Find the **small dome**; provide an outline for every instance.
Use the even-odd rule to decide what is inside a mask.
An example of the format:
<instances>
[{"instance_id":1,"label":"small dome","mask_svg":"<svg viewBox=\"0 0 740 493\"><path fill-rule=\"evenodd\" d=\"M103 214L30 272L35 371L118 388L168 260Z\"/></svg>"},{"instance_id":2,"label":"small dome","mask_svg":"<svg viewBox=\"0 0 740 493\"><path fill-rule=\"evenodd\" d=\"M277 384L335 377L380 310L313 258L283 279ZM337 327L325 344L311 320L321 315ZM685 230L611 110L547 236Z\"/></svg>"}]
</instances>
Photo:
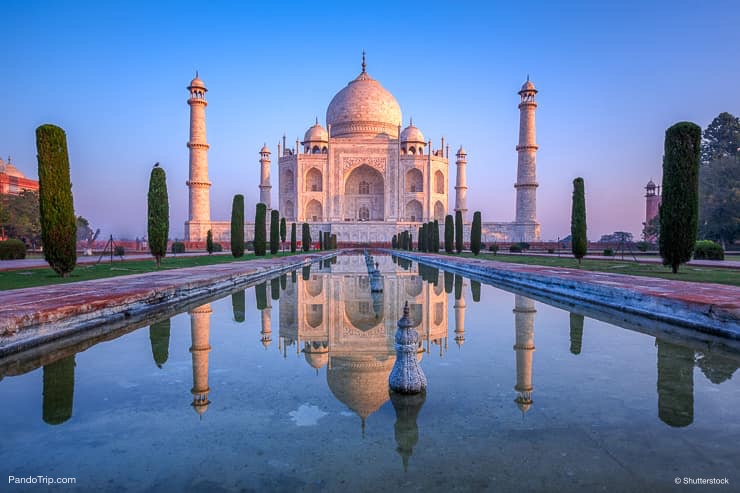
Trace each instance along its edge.
<instances>
[{"instance_id":1,"label":"small dome","mask_svg":"<svg viewBox=\"0 0 740 493\"><path fill-rule=\"evenodd\" d=\"M328 133L318 122L309 128L306 132L304 136L304 142L328 142Z\"/></svg>"},{"instance_id":2,"label":"small dome","mask_svg":"<svg viewBox=\"0 0 740 493\"><path fill-rule=\"evenodd\" d=\"M534 91L537 92L537 91L534 84L528 78L526 82L522 85L520 92L530 91Z\"/></svg>"},{"instance_id":3,"label":"small dome","mask_svg":"<svg viewBox=\"0 0 740 493\"><path fill-rule=\"evenodd\" d=\"M424 137L421 131L411 123L403 130L400 138L401 142L412 142L423 143L425 142Z\"/></svg>"},{"instance_id":4,"label":"small dome","mask_svg":"<svg viewBox=\"0 0 740 493\"><path fill-rule=\"evenodd\" d=\"M461 145L456 154L457 155L465 155L467 154L465 150L462 145Z\"/></svg>"},{"instance_id":5,"label":"small dome","mask_svg":"<svg viewBox=\"0 0 740 493\"><path fill-rule=\"evenodd\" d=\"M270 154L270 150L269 149L266 145L266 142L261 149L260 152L260 154L264 154L265 153Z\"/></svg>"},{"instance_id":6,"label":"small dome","mask_svg":"<svg viewBox=\"0 0 740 493\"><path fill-rule=\"evenodd\" d=\"M5 164L0 158L0 173L4 173L11 177L22 178L26 178L26 176L11 163L10 160Z\"/></svg>"},{"instance_id":7,"label":"small dome","mask_svg":"<svg viewBox=\"0 0 740 493\"><path fill-rule=\"evenodd\" d=\"M308 349L304 349L304 354L306 362L312 367L316 369L322 368L328 364L329 357L327 348L321 348L320 350Z\"/></svg>"},{"instance_id":8,"label":"small dome","mask_svg":"<svg viewBox=\"0 0 740 493\"><path fill-rule=\"evenodd\" d=\"M647 183L646 188L656 188L656 187L655 183L651 180Z\"/></svg>"},{"instance_id":9,"label":"small dome","mask_svg":"<svg viewBox=\"0 0 740 493\"><path fill-rule=\"evenodd\" d=\"M204 83L199 77L197 71L196 74L195 78L191 80L189 88L200 88L205 90L206 88Z\"/></svg>"}]
</instances>

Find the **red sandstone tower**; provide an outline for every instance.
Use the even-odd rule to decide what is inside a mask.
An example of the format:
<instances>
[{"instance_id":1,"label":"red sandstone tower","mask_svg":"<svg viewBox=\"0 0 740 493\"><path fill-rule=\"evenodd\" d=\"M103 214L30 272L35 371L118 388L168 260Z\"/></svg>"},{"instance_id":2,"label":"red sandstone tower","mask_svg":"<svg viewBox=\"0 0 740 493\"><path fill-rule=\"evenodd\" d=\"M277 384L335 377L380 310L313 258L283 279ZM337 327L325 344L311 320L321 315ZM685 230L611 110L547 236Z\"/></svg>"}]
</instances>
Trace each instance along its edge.
<instances>
[{"instance_id":1,"label":"red sandstone tower","mask_svg":"<svg viewBox=\"0 0 740 493\"><path fill-rule=\"evenodd\" d=\"M652 219L658 215L659 209L661 202L660 187L656 187L655 183L651 179L645 187L646 191L646 213L644 225L647 225ZM655 235L651 235L645 238L646 241L655 241L656 239Z\"/></svg>"}]
</instances>

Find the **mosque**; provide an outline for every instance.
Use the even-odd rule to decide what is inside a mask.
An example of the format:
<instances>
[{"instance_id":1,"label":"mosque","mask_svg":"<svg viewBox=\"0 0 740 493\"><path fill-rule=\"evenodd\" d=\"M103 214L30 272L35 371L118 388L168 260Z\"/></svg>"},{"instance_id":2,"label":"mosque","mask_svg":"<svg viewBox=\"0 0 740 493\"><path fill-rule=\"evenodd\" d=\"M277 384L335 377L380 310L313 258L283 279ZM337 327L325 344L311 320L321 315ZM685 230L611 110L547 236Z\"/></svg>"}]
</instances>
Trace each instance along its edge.
<instances>
[{"instance_id":1,"label":"mosque","mask_svg":"<svg viewBox=\"0 0 740 493\"><path fill-rule=\"evenodd\" d=\"M335 234L340 244L388 244L392 236L406 230L416 232L422 223L437 219L443 228L445 215L461 211L468 238L471 218L466 203L468 185L466 178L467 154L461 145L455 154L456 175L454 209L450 209L449 145L441 138L438 148L411 122L403 129L401 108L395 97L367 72L367 64L363 53L361 72L334 96L326 111L326 128L317 120L291 148L284 137L277 145L278 211L289 222L305 222L310 225L312 238L318 238L319 232ZM511 222L483 222L482 241L540 241L540 226L536 218L536 151L535 132L536 88L528 78L519 92L520 120L516 190L516 218ZM230 221L211 221L206 130L206 86L197 74L188 87L190 104L189 177L189 212L185 227L185 240L196 245L203 243L210 228L215 241L230 242ZM272 153L266 144L260 151L260 201L272 209ZM253 239L253 223L245 225L246 240Z\"/></svg>"}]
</instances>

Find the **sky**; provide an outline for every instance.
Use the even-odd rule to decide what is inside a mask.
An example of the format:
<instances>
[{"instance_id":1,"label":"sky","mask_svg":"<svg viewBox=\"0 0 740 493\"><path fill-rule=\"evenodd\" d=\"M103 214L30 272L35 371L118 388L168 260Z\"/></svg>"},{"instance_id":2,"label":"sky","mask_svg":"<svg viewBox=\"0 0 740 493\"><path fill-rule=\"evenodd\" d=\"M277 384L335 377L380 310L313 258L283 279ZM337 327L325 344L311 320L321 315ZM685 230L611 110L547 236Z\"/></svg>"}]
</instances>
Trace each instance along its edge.
<instances>
[{"instance_id":1,"label":"sky","mask_svg":"<svg viewBox=\"0 0 740 493\"><path fill-rule=\"evenodd\" d=\"M0 0L4 35L0 52L0 152L29 177L37 178L35 128L49 122L67 130L75 211L116 239L146 235L146 197L151 166L158 161L166 171L170 205L170 237L183 238L187 209L189 107L187 86L197 70L208 88L207 130L212 220L229 220L233 194L244 194L246 211L253 211L259 195L259 150L265 142L273 152L273 204L277 204L277 144L284 132L292 145L318 119L324 126L326 109L333 96L360 73L362 49L367 50L367 71L399 101L405 125L410 117L437 148L443 135L453 151L463 144L468 154L468 210L480 210L484 221L514 221L519 89L528 75L538 88L537 141L538 216L544 241L569 235L572 179L585 178L588 236L593 240L614 231L630 231L638 238L645 215L644 187L650 178L660 183L665 129L678 121L692 121L704 128L721 112L740 113L740 1L506 2L367 2L129 1L125 2ZM450 209L454 208L454 158L450 165Z\"/></svg>"}]
</instances>

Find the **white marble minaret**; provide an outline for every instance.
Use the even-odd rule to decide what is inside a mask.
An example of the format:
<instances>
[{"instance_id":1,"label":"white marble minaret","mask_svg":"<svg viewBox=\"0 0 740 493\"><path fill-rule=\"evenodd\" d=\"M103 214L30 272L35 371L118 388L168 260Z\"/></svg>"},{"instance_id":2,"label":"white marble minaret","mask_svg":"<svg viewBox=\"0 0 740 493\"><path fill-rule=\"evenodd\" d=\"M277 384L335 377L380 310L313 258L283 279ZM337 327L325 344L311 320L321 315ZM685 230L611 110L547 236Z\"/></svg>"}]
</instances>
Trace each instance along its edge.
<instances>
[{"instance_id":1,"label":"white marble minaret","mask_svg":"<svg viewBox=\"0 0 740 493\"><path fill-rule=\"evenodd\" d=\"M526 412L531 407L533 386L532 381L532 368L534 347L534 320L536 311L533 299L519 295L515 295L515 307L513 311L515 315L515 342L514 349L516 353L516 381L515 390L519 393L515 401L522 412Z\"/></svg>"},{"instance_id":2,"label":"white marble minaret","mask_svg":"<svg viewBox=\"0 0 740 493\"><path fill-rule=\"evenodd\" d=\"M265 204L267 208L268 220L269 221L271 205L271 194L270 173L270 163L271 165L270 157L271 153L265 143L260 151L260 157L261 175L259 188L260 190L260 202Z\"/></svg>"},{"instance_id":3,"label":"white marble minaret","mask_svg":"<svg viewBox=\"0 0 740 493\"><path fill-rule=\"evenodd\" d=\"M455 192L456 190L455 212L461 211L462 215L463 223L467 223L467 211L466 198L467 190L466 171L467 157L464 148L461 146L457 152L456 157L456 162L457 170Z\"/></svg>"},{"instance_id":4,"label":"white marble minaret","mask_svg":"<svg viewBox=\"0 0 740 493\"><path fill-rule=\"evenodd\" d=\"M202 242L206 240L207 232L211 227L210 204L210 190L211 184L208 178L208 159L207 154L209 146L206 140L206 124L205 111L207 104L205 97L207 89L197 74L188 87L190 97L188 103L191 109L190 114L190 138L187 144L189 151L189 179L186 183L189 188L189 213L188 220L185 225L185 240L195 242Z\"/></svg>"},{"instance_id":5,"label":"white marble minaret","mask_svg":"<svg viewBox=\"0 0 740 493\"><path fill-rule=\"evenodd\" d=\"M514 241L540 241L540 226L536 218L536 192L538 185L536 178L536 153L538 149L536 142L535 112L537 107L535 96L538 91L528 77L518 94L522 97L519 105L520 115L519 142L516 148L518 154L517 181L515 185L516 193L516 211Z\"/></svg>"}]
</instances>

